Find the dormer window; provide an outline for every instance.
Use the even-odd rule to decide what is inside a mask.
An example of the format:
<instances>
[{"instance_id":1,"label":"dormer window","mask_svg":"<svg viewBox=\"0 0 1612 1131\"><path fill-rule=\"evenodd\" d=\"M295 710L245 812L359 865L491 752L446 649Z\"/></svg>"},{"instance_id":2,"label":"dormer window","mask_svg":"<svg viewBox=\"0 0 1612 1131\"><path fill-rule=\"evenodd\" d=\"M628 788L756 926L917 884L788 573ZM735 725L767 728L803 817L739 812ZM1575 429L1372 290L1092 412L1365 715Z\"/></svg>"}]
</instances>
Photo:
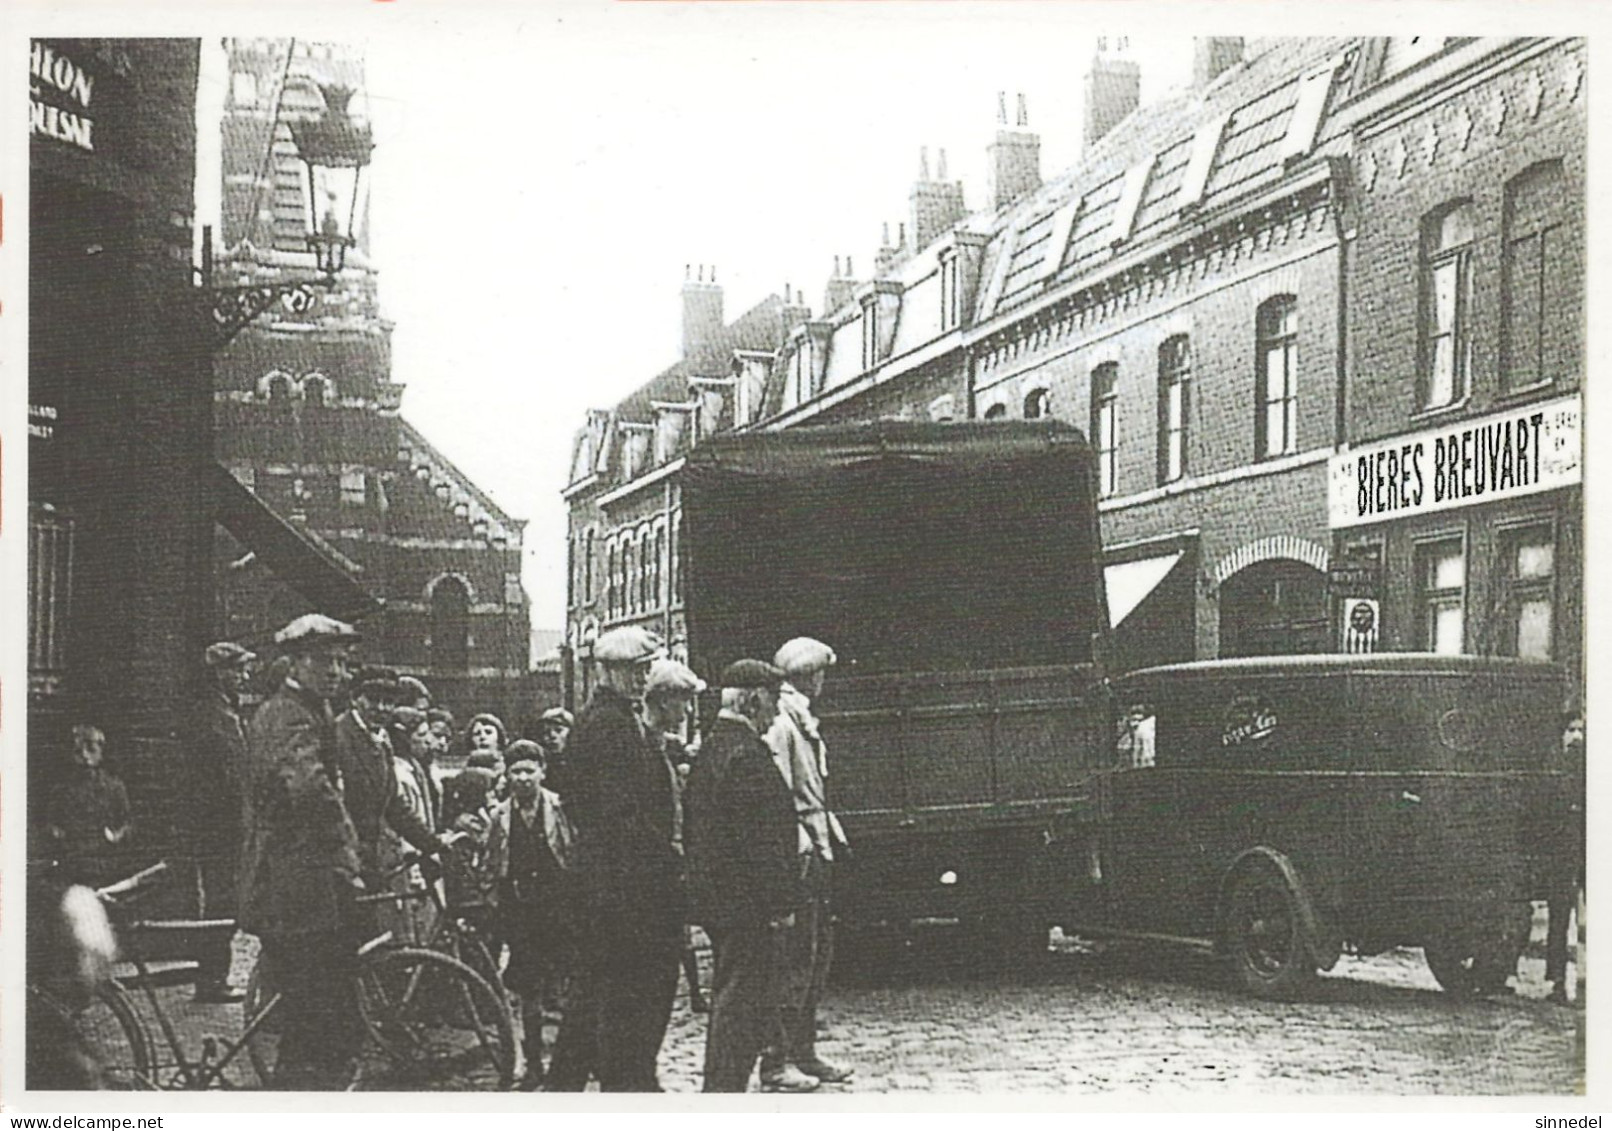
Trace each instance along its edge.
<instances>
[{"instance_id":1,"label":"dormer window","mask_svg":"<svg viewBox=\"0 0 1612 1131\"><path fill-rule=\"evenodd\" d=\"M872 369L878 362L878 346L879 336L877 299L875 295L870 295L862 301L861 337L862 345L862 366L864 370Z\"/></svg>"},{"instance_id":2,"label":"dormer window","mask_svg":"<svg viewBox=\"0 0 1612 1131\"><path fill-rule=\"evenodd\" d=\"M956 328L961 322L961 286L959 257L955 248L948 248L939 254L940 311L940 330L944 332Z\"/></svg>"},{"instance_id":3,"label":"dormer window","mask_svg":"<svg viewBox=\"0 0 1612 1131\"><path fill-rule=\"evenodd\" d=\"M1116 247L1131 238L1143 197L1155 163L1156 155L1149 154L1146 158L1127 170L1109 228L1108 237L1110 245Z\"/></svg>"}]
</instances>

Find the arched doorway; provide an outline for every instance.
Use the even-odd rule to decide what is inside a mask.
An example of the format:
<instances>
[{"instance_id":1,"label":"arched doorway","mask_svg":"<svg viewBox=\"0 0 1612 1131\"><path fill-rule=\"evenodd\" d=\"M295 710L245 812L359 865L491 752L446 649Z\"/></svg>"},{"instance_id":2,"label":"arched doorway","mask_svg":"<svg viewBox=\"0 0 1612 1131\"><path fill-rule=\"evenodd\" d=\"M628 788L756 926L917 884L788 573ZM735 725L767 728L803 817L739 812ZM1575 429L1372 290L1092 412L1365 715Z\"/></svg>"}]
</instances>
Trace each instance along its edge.
<instances>
[{"instance_id":1,"label":"arched doorway","mask_svg":"<svg viewBox=\"0 0 1612 1131\"><path fill-rule=\"evenodd\" d=\"M1293 558L1273 558L1253 563L1230 576L1220 587L1219 655L1224 658L1301 653L1316 653L1330 651L1326 574Z\"/></svg>"}]
</instances>

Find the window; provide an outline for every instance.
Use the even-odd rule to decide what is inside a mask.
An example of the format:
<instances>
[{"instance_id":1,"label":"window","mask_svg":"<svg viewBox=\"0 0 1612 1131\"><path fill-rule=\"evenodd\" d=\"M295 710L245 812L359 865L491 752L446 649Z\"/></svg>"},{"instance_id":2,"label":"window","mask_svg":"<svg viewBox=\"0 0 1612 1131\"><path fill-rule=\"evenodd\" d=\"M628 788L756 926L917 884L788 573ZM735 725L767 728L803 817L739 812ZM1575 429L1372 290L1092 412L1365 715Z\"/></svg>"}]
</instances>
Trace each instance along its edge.
<instances>
[{"instance_id":1,"label":"window","mask_svg":"<svg viewBox=\"0 0 1612 1131\"><path fill-rule=\"evenodd\" d=\"M524 601L524 592L521 582L521 576L519 572L505 571L504 603L508 606L520 606Z\"/></svg>"},{"instance_id":2,"label":"window","mask_svg":"<svg viewBox=\"0 0 1612 1131\"><path fill-rule=\"evenodd\" d=\"M940 290L940 313L941 331L947 331L959 325L961 296L959 266L959 258L955 249L950 249L941 253L939 278Z\"/></svg>"},{"instance_id":3,"label":"window","mask_svg":"<svg viewBox=\"0 0 1612 1131\"><path fill-rule=\"evenodd\" d=\"M625 592L623 603L625 612L636 612L639 606L640 588L638 570L640 561L630 532L623 536L623 550L622 579Z\"/></svg>"},{"instance_id":4,"label":"window","mask_svg":"<svg viewBox=\"0 0 1612 1131\"><path fill-rule=\"evenodd\" d=\"M258 90L256 77L252 72L238 71L231 75L231 90L232 102L236 107L246 109L254 108L258 100Z\"/></svg>"},{"instance_id":5,"label":"window","mask_svg":"<svg viewBox=\"0 0 1612 1131\"><path fill-rule=\"evenodd\" d=\"M1451 538L1419 545L1416 550L1416 575L1419 609L1419 646L1427 651L1442 654L1460 654L1464 649L1464 610L1465 560L1463 539Z\"/></svg>"},{"instance_id":6,"label":"window","mask_svg":"<svg viewBox=\"0 0 1612 1131\"><path fill-rule=\"evenodd\" d=\"M1568 202L1559 161L1535 165L1508 184L1505 203L1504 292L1502 303L1504 365L1503 380L1509 390L1550 382L1575 368L1577 362L1575 329L1581 317L1575 284L1567 291L1566 281L1577 279L1563 226Z\"/></svg>"},{"instance_id":7,"label":"window","mask_svg":"<svg viewBox=\"0 0 1612 1131\"><path fill-rule=\"evenodd\" d=\"M1256 423L1256 451L1258 458L1270 458L1296 452L1297 309L1295 296L1284 295L1270 299L1259 308L1256 323L1257 338L1256 373L1258 408Z\"/></svg>"},{"instance_id":8,"label":"window","mask_svg":"<svg viewBox=\"0 0 1612 1131\"><path fill-rule=\"evenodd\" d=\"M788 366L784 407L792 408L805 402L811 398L810 383L810 346L809 341L802 339L789 360ZM748 412L746 411L744 420L737 422L742 424L748 422ZM745 409L748 410L748 397L746 397Z\"/></svg>"},{"instance_id":9,"label":"window","mask_svg":"<svg viewBox=\"0 0 1612 1131\"><path fill-rule=\"evenodd\" d=\"M334 400L330 381L322 375L314 374L304 378L302 382L302 389L304 400L309 407L321 408L333 405Z\"/></svg>"},{"instance_id":10,"label":"window","mask_svg":"<svg viewBox=\"0 0 1612 1131\"><path fill-rule=\"evenodd\" d=\"M1499 557L1497 607L1500 654L1548 661L1553 655L1555 538L1551 523L1541 523L1500 532L1498 543Z\"/></svg>"},{"instance_id":11,"label":"window","mask_svg":"<svg viewBox=\"0 0 1612 1131\"><path fill-rule=\"evenodd\" d=\"M1117 363L1107 362L1093 369L1091 381L1091 433L1097 453L1100 498L1114 495L1117 489Z\"/></svg>"},{"instance_id":12,"label":"window","mask_svg":"<svg viewBox=\"0 0 1612 1131\"><path fill-rule=\"evenodd\" d=\"M461 672L469 668L469 641L470 613L468 588L460 579L445 575L437 581L431 591L431 648L433 665L439 670Z\"/></svg>"},{"instance_id":13,"label":"window","mask_svg":"<svg viewBox=\"0 0 1612 1131\"><path fill-rule=\"evenodd\" d=\"M1189 341L1186 335L1178 335L1168 339L1159 349L1159 370L1158 477L1161 484L1176 481L1186 474L1191 365Z\"/></svg>"},{"instance_id":14,"label":"window","mask_svg":"<svg viewBox=\"0 0 1612 1131\"><path fill-rule=\"evenodd\" d=\"M1000 403L996 403L987 408L983 418L986 420L997 420L1005 418L1007 414L1007 405Z\"/></svg>"},{"instance_id":15,"label":"window","mask_svg":"<svg viewBox=\"0 0 1612 1131\"><path fill-rule=\"evenodd\" d=\"M275 374L268 377L264 384L263 391L266 395L266 399L272 403L283 404L288 404L292 401L294 393L294 385L290 376L283 374Z\"/></svg>"},{"instance_id":16,"label":"window","mask_svg":"<svg viewBox=\"0 0 1612 1131\"><path fill-rule=\"evenodd\" d=\"M582 554L583 558L582 569L582 590L584 603L591 604L594 599L594 555L595 533L591 528L584 533L582 544Z\"/></svg>"},{"instance_id":17,"label":"window","mask_svg":"<svg viewBox=\"0 0 1612 1131\"><path fill-rule=\"evenodd\" d=\"M667 542L666 530L664 525L660 525L656 529L654 537L654 551L652 581L653 604L659 607L662 603L662 578L663 564L666 560Z\"/></svg>"},{"instance_id":18,"label":"window","mask_svg":"<svg viewBox=\"0 0 1612 1131\"><path fill-rule=\"evenodd\" d=\"M1050 414L1050 390L1043 388L1038 388L1027 394L1023 406L1023 417L1028 420L1039 419Z\"/></svg>"},{"instance_id":19,"label":"window","mask_svg":"<svg viewBox=\"0 0 1612 1131\"><path fill-rule=\"evenodd\" d=\"M870 297L862 306L861 328L862 332L862 363L864 371L872 368L878 363L878 321L877 317L878 305L876 297Z\"/></svg>"},{"instance_id":20,"label":"window","mask_svg":"<svg viewBox=\"0 0 1612 1131\"><path fill-rule=\"evenodd\" d=\"M67 638L74 559L74 521L45 506L34 504L29 507L28 614L27 631L29 687L31 691L53 693L58 690L67 667Z\"/></svg>"},{"instance_id":21,"label":"window","mask_svg":"<svg viewBox=\"0 0 1612 1131\"><path fill-rule=\"evenodd\" d=\"M1462 203L1435 214L1424 224L1422 248L1422 343L1420 369L1420 408L1433 409L1449 406L1466 396L1471 366L1471 327L1473 212L1470 203Z\"/></svg>"},{"instance_id":22,"label":"window","mask_svg":"<svg viewBox=\"0 0 1612 1131\"><path fill-rule=\"evenodd\" d=\"M671 587L672 601L679 604L682 600L683 582L682 564L680 560L681 540L681 516L679 511L673 518L669 564L671 576Z\"/></svg>"},{"instance_id":23,"label":"window","mask_svg":"<svg viewBox=\"0 0 1612 1131\"><path fill-rule=\"evenodd\" d=\"M340 476L340 497L343 504L351 506L363 506L366 502L366 479L363 469L344 469Z\"/></svg>"},{"instance_id":24,"label":"window","mask_svg":"<svg viewBox=\"0 0 1612 1131\"><path fill-rule=\"evenodd\" d=\"M615 617L617 610L618 596L616 575L617 571L617 548L613 540L607 547L606 557L605 600L607 617Z\"/></svg>"},{"instance_id":25,"label":"window","mask_svg":"<svg viewBox=\"0 0 1612 1131\"><path fill-rule=\"evenodd\" d=\"M646 529L639 532L636 551L638 564L638 605L641 610L653 609L651 584L652 564L650 560L650 552L652 548L649 531Z\"/></svg>"}]
</instances>

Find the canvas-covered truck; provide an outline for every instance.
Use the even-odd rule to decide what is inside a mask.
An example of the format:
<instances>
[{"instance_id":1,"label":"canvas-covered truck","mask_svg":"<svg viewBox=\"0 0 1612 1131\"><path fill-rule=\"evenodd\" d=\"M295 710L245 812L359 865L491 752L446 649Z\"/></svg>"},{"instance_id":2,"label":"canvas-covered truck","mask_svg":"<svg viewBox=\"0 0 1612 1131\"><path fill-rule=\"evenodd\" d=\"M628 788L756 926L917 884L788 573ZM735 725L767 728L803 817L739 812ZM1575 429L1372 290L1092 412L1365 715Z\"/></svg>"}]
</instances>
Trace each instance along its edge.
<instances>
[{"instance_id":1,"label":"canvas-covered truck","mask_svg":"<svg viewBox=\"0 0 1612 1131\"><path fill-rule=\"evenodd\" d=\"M1048 870L1084 864L1052 849L1084 842L1074 831L1096 818L1097 776L1112 760L1112 712L1098 662L1107 626L1092 451L1080 431L1054 421L934 424L901 422L732 434L711 439L690 452L682 479L683 558L690 662L709 679L739 656L769 657L788 638L805 634L832 644L840 658L816 707L829 745L829 798L852 843L851 859L837 877L836 904L842 922L867 925L950 919L984 931L999 945L1043 948L1061 885Z\"/></svg>"}]
</instances>

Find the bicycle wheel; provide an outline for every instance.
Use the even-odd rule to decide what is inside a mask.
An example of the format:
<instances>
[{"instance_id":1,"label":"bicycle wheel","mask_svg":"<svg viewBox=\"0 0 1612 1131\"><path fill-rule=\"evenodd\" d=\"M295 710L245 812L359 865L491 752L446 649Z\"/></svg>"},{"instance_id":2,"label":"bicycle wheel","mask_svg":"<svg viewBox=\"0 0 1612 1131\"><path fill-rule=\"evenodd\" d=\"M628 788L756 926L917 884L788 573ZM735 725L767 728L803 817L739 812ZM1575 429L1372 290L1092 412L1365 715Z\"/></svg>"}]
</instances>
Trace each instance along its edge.
<instances>
[{"instance_id":1,"label":"bicycle wheel","mask_svg":"<svg viewBox=\"0 0 1612 1131\"><path fill-rule=\"evenodd\" d=\"M103 988L91 1002L72 1017L72 1026L82 1049L98 1065L102 1088L108 1090L155 1090L156 1086L150 1037L128 994L121 985L114 983Z\"/></svg>"},{"instance_id":2,"label":"bicycle wheel","mask_svg":"<svg viewBox=\"0 0 1612 1131\"><path fill-rule=\"evenodd\" d=\"M469 966L445 954L415 947L373 951L364 957L359 982L359 1004L366 1028L401 1080L411 1085L449 1080L455 1088L507 1089L513 1083L516 1054L513 1023L506 999Z\"/></svg>"},{"instance_id":3,"label":"bicycle wheel","mask_svg":"<svg viewBox=\"0 0 1612 1131\"><path fill-rule=\"evenodd\" d=\"M278 1058L278 1031L272 1016L264 1019L246 1040L246 1052L260 1082L266 1087L270 1085ZM251 972L242 1006L243 1025L249 1028L255 1020L277 1000L265 981L261 962Z\"/></svg>"}]
</instances>

